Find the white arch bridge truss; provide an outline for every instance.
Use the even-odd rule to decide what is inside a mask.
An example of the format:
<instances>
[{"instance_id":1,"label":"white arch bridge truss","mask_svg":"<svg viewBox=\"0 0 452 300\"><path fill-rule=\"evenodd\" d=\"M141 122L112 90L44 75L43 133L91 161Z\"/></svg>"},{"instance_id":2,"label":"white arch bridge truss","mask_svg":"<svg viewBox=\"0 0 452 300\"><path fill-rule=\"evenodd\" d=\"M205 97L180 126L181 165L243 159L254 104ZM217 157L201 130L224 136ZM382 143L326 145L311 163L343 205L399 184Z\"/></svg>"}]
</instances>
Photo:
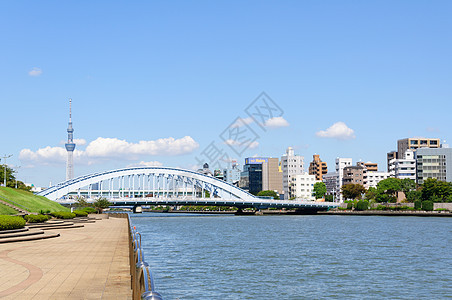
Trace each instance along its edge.
<instances>
[{"instance_id":1,"label":"white arch bridge truss","mask_svg":"<svg viewBox=\"0 0 452 300\"><path fill-rule=\"evenodd\" d=\"M85 175L60 183L37 194L59 202L66 202L69 196L83 196L89 199L104 197L115 205L222 205L227 206L265 208L273 207L327 209L338 205L334 203L303 201L290 201L266 199L259 198L237 187L217 178L188 170L166 167L132 167Z\"/></svg>"}]
</instances>

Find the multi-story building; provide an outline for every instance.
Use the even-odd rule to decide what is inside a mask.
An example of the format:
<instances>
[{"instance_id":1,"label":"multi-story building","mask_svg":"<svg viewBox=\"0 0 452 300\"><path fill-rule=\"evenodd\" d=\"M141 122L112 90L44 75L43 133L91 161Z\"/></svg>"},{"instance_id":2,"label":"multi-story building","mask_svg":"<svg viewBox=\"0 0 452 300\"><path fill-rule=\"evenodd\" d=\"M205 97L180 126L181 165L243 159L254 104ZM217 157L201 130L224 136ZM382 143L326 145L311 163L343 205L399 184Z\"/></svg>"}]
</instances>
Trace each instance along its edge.
<instances>
[{"instance_id":1,"label":"multi-story building","mask_svg":"<svg viewBox=\"0 0 452 300\"><path fill-rule=\"evenodd\" d=\"M343 169L343 185L350 184L360 184L364 186L366 181L367 181L367 170L365 167L357 165L358 166L348 166Z\"/></svg>"},{"instance_id":2,"label":"multi-story building","mask_svg":"<svg viewBox=\"0 0 452 300\"><path fill-rule=\"evenodd\" d=\"M291 178L290 190L290 194L294 197L299 199L312 201L316 200L313 194L314 190L314 184L319 181L315 180L315 175L311 175L307 173L294 175Z\"/></svg>"},{"instance_id":3,"label":"multi-story building","mask_svg":"<svg viewBox=\"0 0 452 300\"><path fill-rule=\"evenodd\" d=\"M352 166L352 158L336 158L336 187L335 189L336 193L336 197L341 201L343 200L341 192L341 188L343 184L343 177L344 171L343 173L344 168L348 166Z\"/></svg>"},{"instance_id":4,"label":"multi-story building","mask_svg":"<svg viewBox=\"0 0 452 300\"><path fill-rule=\"evenodd\" d=\"M232 162L229 168L223 170L224 178L224 180L231 184L236 185L238 185L239 180L240 182L241 172L238 164L236 161L232 161Z\"/></svg>"},{"instance_id":5,"label":"multi-story building","mask_svg":"<svg viewBox=\"0 0 452 300\"><path fill-rule=\"evenodd\" d=\"M406 139L401 139L397 141L397 147L398 145L397 151L392 151L387 154L387 158L388 172L390 167L390 161L393 159L402 159L407 149L413 150L415 153L417 149L422 148L440 148L441 146L440 139L434 138L436 139L424 138L404 138Z\"/></svg>"},{"instance_id":6,"label":"multi-story building","mask_svg":"<svg viewBox=\"0 0 452 300\"><path fill-rule=\"evenodd\" d=\"M272 190L278 193L282 193L282 173L279 169L279 162L278 158L258 157L251 158L246 158L244 167L243 171L241 175L239 186L253 194L257 194L259 192L263 190Z\"/></svg>"},{"instance_id":7,"label":"multi-story building","mask_svg":"<svg viewBox=\"0 0 452 300\"><path fill-rule=\"evenodd\" d=\"M328 173L327 167L327 163L322 161L321 160L318 154L314 154L313 156L313 160L310 164L309 169L309 174L314 175L315 175L316 180L321 181L322 181L324 175Z\"/></svg>"},{"instance_id":8,"label":"multi-story building","mask_svg":"<svg viewBox=\"0 0 452 300\"><path fill-rule=\"evenodd\" d=\"M336 183L338 175L336 172L331 172L324 175L323 176L323 180L321 180L325 183L327 191L326 194L329 195L334 195L332 196L336 197L337 188Z\"/></svg>"},{"instance_id":9,"label":"multi-story building","mask_svg":"<svg viewBox=\"0 0 452 300\"><path fill-rule=\"evenodd\" d=\"M371 187L376 188L378 183L382 180L383 180L389 177L389 173L388 172L380 171L367 171L367 178L364 184L364 187L367 189Z\"/></svg>"},{"instance_id":10,"label":"multi-story building","mask_svg":"<svg viewBox=\"0 0 452 300\"><path fill-rule=\"evenodd\" d=\"M393 177L401 179L407 178L416 181L416 163L415 154L413 150L409 149L405 151L402 158L394 158L389 161L389 177Z\"/></svg>"},{"instance_id":11,"label":"multi-story building","mask_svg":"<svg viewBox=\"0 0 452 300\"><path fill-rule=\"evenodd\" d=\"M416 149L423 148L440 148L440 139L418 138L408 138L404 139L398 140L398 154L403 155L408 149L417 151L416 150Z\"/></svg>"},{"instance_id":12,"label":"multi-story building","mask_svg":"<svg viewBox=\"0 0 452 300\"><path fill-rule=\"evenodd\" d=\"M374 172L378 171L378 165L377 163L367 162L366 163L362 162L358 162L357 165L357 166L361 166L367 169L367 171L371 171Z\"/></svg>"},{"instance_id":13,"label":"multi-story building","mask_svg":"<svg viewBox=\"0 0 452 300\"><path fill-rule=\"evenodd\" d=\"M289 199L294 196L290 196L289 186L291 182L292 176L304 173L304 157L299 155L295 155L292 147L288 147L285 154L281 157L282 181L283 191L284 195L284 199Z\"/></svg>"},{"instance_id":14,"label":"multi-story building","mask_svg":"<svg viewBox=\"0 0 452 300\"><path fill-rule=\"evenodd\" d=\"M416 180L418 184L423 184L427 178L435 178L442 181L452 182L452 148L423 148L416 151L416 162L417 176Z\"/></svg>"}]
</instances>

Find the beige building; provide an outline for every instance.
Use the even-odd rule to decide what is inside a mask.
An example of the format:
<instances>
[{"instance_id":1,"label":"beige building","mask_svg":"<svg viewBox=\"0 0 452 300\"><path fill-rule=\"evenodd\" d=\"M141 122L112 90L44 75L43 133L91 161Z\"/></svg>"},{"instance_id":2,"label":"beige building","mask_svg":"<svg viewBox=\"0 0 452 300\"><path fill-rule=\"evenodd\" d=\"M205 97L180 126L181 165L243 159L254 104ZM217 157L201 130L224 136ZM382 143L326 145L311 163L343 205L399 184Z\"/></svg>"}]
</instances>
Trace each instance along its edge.
<instances>
[{"instance_id":1,"label":"beige building","mask_svg":"<svg viewBox=\"0 0 452 300\"><path fill-rule=\"evenodd\" d=\"M282 179L282 172L279 166L279 158L268 158L267 162L262 162L262 190L270 190L277 191L278 194L281 194L283 190Z\"/></svg>"},{"instance_id":2,"label":"beige building","mask_svg":"<svg viewBox=\"0 0 452 300\"><path fill-rule=\"evenodd\" d=\"M402 156L408 149L413 150L415 151L416 149L423 148L440 148L440 139L417 138L416 138L408 138L404 139L398 140L398 155Z\"/></svg>"},{"instance_id":3,"label":"beige building","mask_svg":"<svg viewBox=\"0 0 452 300\"><path fill-rule=\"evenodd\" d=\"M313 160L310 164L309 169L309 174L311 175L315 175L315 179L318 181L322 181L323 179L323 175L327 174L328 172L327 167L327 163L322 161L321 160L318 154L314 154L313 156Z\"/></svg>"}]
</instances>

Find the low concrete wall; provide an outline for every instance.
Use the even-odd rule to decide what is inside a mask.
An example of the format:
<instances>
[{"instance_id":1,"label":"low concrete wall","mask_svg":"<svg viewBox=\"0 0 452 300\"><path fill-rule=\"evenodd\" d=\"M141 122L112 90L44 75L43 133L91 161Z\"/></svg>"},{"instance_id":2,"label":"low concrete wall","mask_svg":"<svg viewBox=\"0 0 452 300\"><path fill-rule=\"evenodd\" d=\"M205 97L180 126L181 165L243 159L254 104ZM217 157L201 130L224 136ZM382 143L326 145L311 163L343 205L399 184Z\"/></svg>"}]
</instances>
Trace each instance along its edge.
<instances>
[{"instance_id":1,"label":"low concrete wall","mask_svg":"<svg viewBox=\"0 0 452 300\"><path fill-rule=\"evenodd\" d=\"M451 211L452 211L452 203L434 203L434 210L437 209L447 209Z\"/></svg>"}]
</instances>

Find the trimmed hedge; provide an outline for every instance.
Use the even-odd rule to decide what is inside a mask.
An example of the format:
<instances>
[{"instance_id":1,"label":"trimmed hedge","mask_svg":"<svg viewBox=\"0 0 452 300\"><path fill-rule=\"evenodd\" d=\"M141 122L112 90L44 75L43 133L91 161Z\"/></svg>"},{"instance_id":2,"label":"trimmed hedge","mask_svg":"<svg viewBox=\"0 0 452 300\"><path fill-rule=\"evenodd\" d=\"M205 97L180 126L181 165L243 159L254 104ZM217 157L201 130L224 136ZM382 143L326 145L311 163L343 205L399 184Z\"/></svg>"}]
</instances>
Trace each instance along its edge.
<instances>
[{"instance_id":1,"label":"trimmed hedge","mask_svg":"<svg viewBox=\"0 0 452 300\"><path fill-rule=\"evenodd\" d=\"M422 209L426 211L433 211L434 205L435 204L431 201L427 201L429 200L425 201L422 201Z\"/></svg>"},{"instance_id":2,"label":"trimmed hedge","mask_svg":"<svg viewBox=\"0 0 452 300\"><path fill-rule=\"evenodd\" d=\"M414 203L414 207L416 210L420 210L422 207L422 201L420 200L415 200Z\"/></svg>"},{"instance_id":3,"label":"trimmed hedge","mask_svg":"<svg viewBox=\"0 0 452 300\"><path fill-rule=\"evenodd\" d=\"M367 210L369 206L369 202L365 200L361 200L356 203L355 208L356 210L361 211Z\"/></svg>"},{"instance_id":4,"label":"trimmed hedge","mask_svg":"<svg viewBox=\"0 0 452 300\"><path fill-rule=\"evenodd\" d=\"M54 212L52 213L51 214L51 215L57 218L62 219L72 219L76 217L76 214L68 212Z\"/></svg>"},{"instance_id":5,"label":"trimmed hedge","mask_svg":"<svg viewBox=\"0 0 452 300\"><path fill-rule=\"evenodd\" d=\"M19 229L24 227L26 222L25 221L22 217L18 216L10 216L0 215L0 230L4 230Z\"/></svg>"},{"instance_id":6,"label":"trimmed hedge","mask_svg":"<svg viewBox=\"0 0 452 300\"><path fill-rule=\"evenodd\" d=\"M88 216L88 212L81 210L74 210L73 213L78 217L84 217Z\"/></svg>"},{"instance_id":7,"label":"trimmed hedge","mask_svg":"<svg viewBox=\"0 0 452 300\"><path fill-rule=\"evenodd\" d=\"M50 219L50 216L40 214L38 215L25 215L24 218L28 223L41 223L46 221Z\"/></svg>"}]
</instances>

